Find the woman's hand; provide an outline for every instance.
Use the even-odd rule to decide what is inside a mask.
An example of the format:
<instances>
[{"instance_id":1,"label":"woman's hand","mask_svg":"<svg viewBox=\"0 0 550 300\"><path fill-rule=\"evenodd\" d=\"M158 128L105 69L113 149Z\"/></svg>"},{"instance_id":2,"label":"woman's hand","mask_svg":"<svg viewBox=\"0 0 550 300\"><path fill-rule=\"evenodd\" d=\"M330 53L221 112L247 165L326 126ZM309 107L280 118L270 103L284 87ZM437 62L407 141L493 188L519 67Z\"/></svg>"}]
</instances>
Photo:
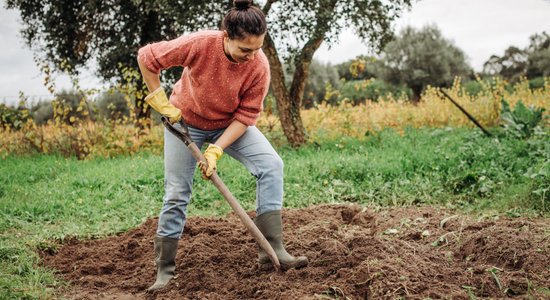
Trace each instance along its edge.
<instances>
[{"instance_id":1,"label":"woman's hand","mask_svg":"<svg viewBox=\"0 0 550 300\"><path fill-rule=\"evenodd\" d=\"M207 179L210 178L216 169L217 161L223 154L223 149L219 146L215 144L210 144L203 154L206 160L206 164L200 161L199 166L201 170L203 179Z\"/></svg>"},{"instance_id":2,"label":"woman's hand","mask_svg":"<svg viewBox=\"0 0 550 300\"><path fill-rule=\"evenodd\" d=\"M148 104L159 113L168 117L171 124L178 122L181 118L181 111L169 102L165 92L162 87L158 87L156 90L151 93L145 98L145 102Z\"/></svg>"}]
</instances>

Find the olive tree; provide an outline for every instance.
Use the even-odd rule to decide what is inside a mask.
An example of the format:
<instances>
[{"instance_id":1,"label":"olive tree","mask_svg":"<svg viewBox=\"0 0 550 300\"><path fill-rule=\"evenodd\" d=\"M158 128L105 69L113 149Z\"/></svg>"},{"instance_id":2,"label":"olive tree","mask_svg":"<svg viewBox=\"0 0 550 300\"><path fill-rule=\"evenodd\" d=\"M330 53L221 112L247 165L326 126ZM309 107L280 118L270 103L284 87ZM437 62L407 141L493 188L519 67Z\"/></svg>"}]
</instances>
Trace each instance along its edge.
<instances>
[{"instance_id":1,"label":"olive tree","mask_svg":"<svg viewBox=\"0 0 550 300\"><path fill-rule=\"evenodd\" d=\"M125 77L120 65L137 69L136 57L138 48L150 42L173 38L181 34L201 29L218 28L224 15L231 6L233 1L206 0L202 1L176 0L6 0L7 8L19 9L24 25L22 32L28 46L58 69L74 71L90 62L97 64L97 74L106 80L124 81ZM378 0L266 0L255 2L266 14L269 29L265 39L263 50L267 56L271 67L271 89L277 101L277 108L284 133L292 146L299 146L306 141L300 110L310 63L315 52L323 42L331 44L337 40L340 32L345 28L353 28L360 38L374 49L379 49L392 38L391 22L397 18L404 9L410 7L411 0L382 1ZM285 61L294 65L295 70L289 87L285 82L283 66ZM146 117L148 112L139 98L136 106L139 117ZM176 75L166 77L174 80ZM140 79L135 79L141 85Z\"/></svg>"},{"instance_id":2,"label":"olive tree","mask_svg":"<svg viewBox=\"0 0 550 300\"><path fill-rule=\"evenodd\" d=\"M503 56L493 55L484 63L483 71L487 75L496 76L500 76L512 82L517 82L523 75L530 79L550 75L550 36L545 31L540 34L535 34L530 37L530 43L525 49L521 49L515 46L509 46L504 52Z\"/></svg>"},{"instance_id":3,"label":"olive tree","mask_svg":"<svg viewBox=\"0 0 550 300\"><path fill-rule=\"evenodd\" d=\"M434 25L428 25L419 30L411 27L407 27L402 30L396 39L388 43L382 52L382 56L379 61L378 76L394 84L404 84L411 88L413 92L412 102L418 102L422 92L428 84L435 86L446 86L452 83L454 77L467 75L472 71L467 63L464 53L451 42L443 37L439 29Z\"/></svg>"}]
</instances>

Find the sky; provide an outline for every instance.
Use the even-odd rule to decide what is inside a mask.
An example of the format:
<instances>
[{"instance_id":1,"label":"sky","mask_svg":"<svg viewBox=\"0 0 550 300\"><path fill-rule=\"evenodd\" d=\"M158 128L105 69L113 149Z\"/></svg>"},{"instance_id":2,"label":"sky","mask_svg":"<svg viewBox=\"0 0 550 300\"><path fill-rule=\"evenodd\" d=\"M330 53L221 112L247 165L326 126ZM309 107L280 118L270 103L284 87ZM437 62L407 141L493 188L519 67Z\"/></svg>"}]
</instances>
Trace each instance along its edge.
<instances>
[{"instance_id":1,"label":"sky","mask_svg":"<svg viewBox=\"0 0 550 300\"><path fill-rule=\"evenodd\" d=\"M451 41L467 55L469 64L477 71L481 71L483 63L493 54L502 55L507 47L512 46L523 48L529 44L529 36L545 31L550 33L550 0L422 0L414 3L410 10L404 12L394 25L396 33L406 26L418 28L428 25L435 25L441 30L443 37ZM0 43L2 50L0 57L0 103L17 103L19 91L23 91L30 101L51 97L43 84L44 76L34 62L32 53L25 45L19 33L21 26L18 11L5 9L3 3L0 12ZM352 31L344 31L340 36L339 42L330 48L323 44L313 57L325 63L335 64L352 59L358 55L370 53L368 49ZM92 70L84 73L79 79L82 88L101 88L101 82L93 74ZM70 79L65 76L59 76L55 78L56 89L71 88Z\"/></svg>"}]
</instances>

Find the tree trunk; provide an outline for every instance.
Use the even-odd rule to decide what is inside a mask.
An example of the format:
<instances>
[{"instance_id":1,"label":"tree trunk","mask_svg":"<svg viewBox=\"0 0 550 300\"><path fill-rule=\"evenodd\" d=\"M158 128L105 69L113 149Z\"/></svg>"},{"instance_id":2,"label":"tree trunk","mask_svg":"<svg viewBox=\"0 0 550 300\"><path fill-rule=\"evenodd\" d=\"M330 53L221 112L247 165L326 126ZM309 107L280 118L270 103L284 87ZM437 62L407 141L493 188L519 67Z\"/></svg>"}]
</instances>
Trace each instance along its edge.
<instances>
[{"instance_id":1,"label":"tree trunk","mask_svg":"<svg viewBox=\"0 0 550 300\"><path fill-rule=\"evenodd\" d=\"M159 15L156 11L151 9L146 15L144 15L140 40L140 45L145 45L150 42L162 40L161 31L157 24L159 24L158 19ZM152 123L150 118L151 114L150 106L146 105L144 99L147 93L144 93L144 97L136 97L134 110L136 118L136 126L141 130L150 128ZM136 84L137 90L146 87L145 83L141 77L138 77ZM137 61L136 66L137 68Z\"/></svg>"},{"instance_id":2,"label":"tree trunk","mask_svg":"<svg viewBox=\"0 0 550 300\"><path fill-rule=\"evenodd\" d=\"M417 105L420 101L421 94L423 89L423 86L418 84L413 84L415 85L411 85L411 89L413 93L411 101L414 105Z\"/></svg>"},{"instance_id":3,"label":"tree trunk","mask_svg":"<svg viewBox=\"0 0 550 300\"><path fill-rule=\"evenodd\" d=\"M276 99L278 113L283 131L288 141L292 147L298 147L306 142L305 133L300 113L300 103L296 99L292 99L285 84L284 72L283 67L280 61L273 41L267 32L264 42L263 50L269 60L271 71L271 85L272 91Z\"/></svg>"},{"instance_id":4,"label":"tree trunk","mask_svg":"<svg viewBox=\"0 0 550 300\"><path fill-rule=\"evenodd\" d=\"M290 91L286 87L283 67L279 59L274 42L268 32L264 41L263 50L268 58L271 69L271 87L277 103L277 107L282 128L284 133L292 147L298 147L307 141L305 130L300 113L305 86L309 71L309 66L315 52L320 46L329 27L328 25L332 18L332 13L325 13L326 18L320 19L318 25L313 33L311 38L303 47L297 58L295 67L296 67L291 86ZM331 1L320 9L333 12L337 1ZM263 9L264 14L267 14L274 0L268 0Z\"/></svg>"},{"instance_id":5,"label":"tree trunk","mask_svg":"<svg viewBox=\"0 0 550 300\"><path fill-rule=\"evenodd\" d=\"M323 40L324 35L310 40L305 44L298 58L295 66L295 70L291 87L290 92L290 96L294 103L295 102L297 106L301 108L304 91L308 77L309 73L309 67L311 63L313 56L315 52L320 46Z\"/></svg>"}]
</instances>

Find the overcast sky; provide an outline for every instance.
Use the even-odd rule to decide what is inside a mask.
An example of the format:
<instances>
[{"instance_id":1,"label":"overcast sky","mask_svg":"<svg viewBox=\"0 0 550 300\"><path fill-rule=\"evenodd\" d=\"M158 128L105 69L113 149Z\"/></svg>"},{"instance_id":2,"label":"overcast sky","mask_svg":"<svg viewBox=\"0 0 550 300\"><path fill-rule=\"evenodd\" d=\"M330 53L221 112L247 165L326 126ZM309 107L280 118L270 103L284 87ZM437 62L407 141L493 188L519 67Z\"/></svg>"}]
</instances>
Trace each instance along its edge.
<instances>
[{"instance_id":1,"label":"overcast sky","mask_svg":"<svg viewBox=\"0 0 550 300\"><path fill-rule=\"evenodd\" d=\"M544 31L550 33L550 1L546 0L423 0L413 4L412 10L404 13L395 25L397 32L406 25L418 28L428 24L434 24L439 27L444 37L454 42L456 46L463 50L469 59L469 63L476 71L480 71L484 62L493 54L501 55L508 46L526 47L532 34ZM50 98L43 84L43 76L33 60L32 54L24 45L19 33L21 27L17 10L5 10L3 2L0 14L0 43L2 50L0 57L0 103L14 103L20 90L35 100L39 98ZM368 50L352 32L344 32L340 37L340 42L329 50L324 44L313 57L321 61L336 64L353 58L361 54L368 54ZM82 87L99 87L101 82L88 72L80 80ZM67 77L58 77L55 84L58 89L71 87Z\"/></svg>"}]
</instances>

